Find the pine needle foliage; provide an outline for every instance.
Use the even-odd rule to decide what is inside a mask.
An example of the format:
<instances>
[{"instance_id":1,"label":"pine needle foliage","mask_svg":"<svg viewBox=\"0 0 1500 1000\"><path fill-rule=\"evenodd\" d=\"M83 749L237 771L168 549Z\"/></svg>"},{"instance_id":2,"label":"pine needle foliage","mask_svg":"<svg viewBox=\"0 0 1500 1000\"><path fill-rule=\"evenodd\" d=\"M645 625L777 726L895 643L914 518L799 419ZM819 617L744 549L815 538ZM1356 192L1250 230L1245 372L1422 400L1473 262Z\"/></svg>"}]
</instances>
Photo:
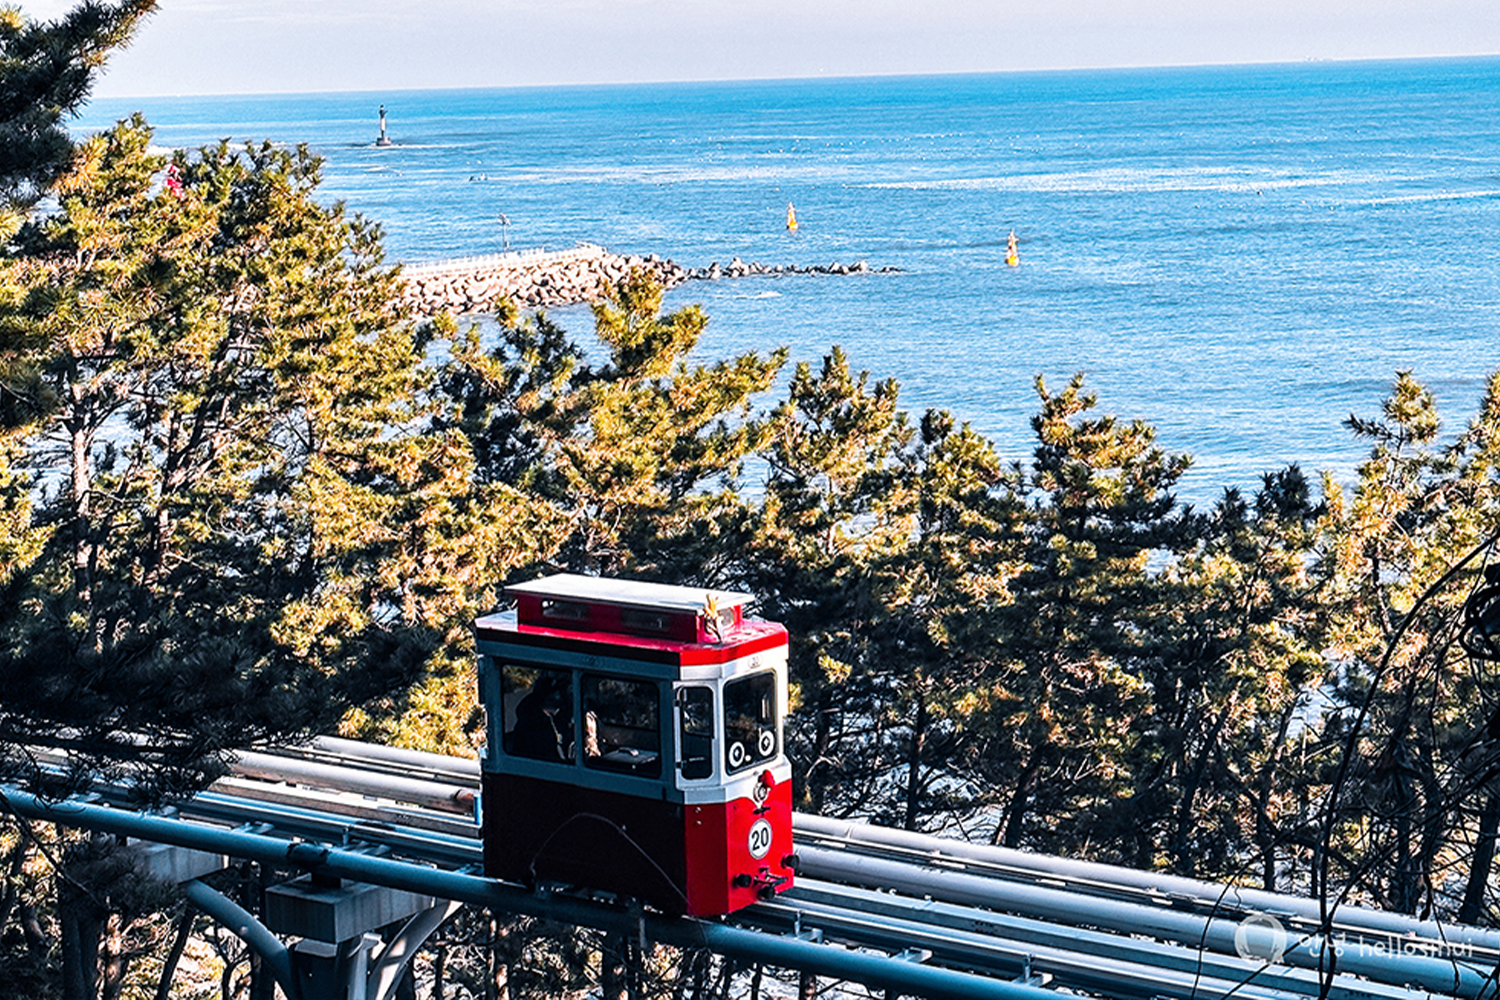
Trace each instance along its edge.
<instances>
[{"instance_id":1,"label":"pine needle foliage","mask_svg":"<svg viewBox=\"0 0 1500 1000\"><path fill-rule=\"evenodd\" d=\"M7 551L0 638L0 738L11 770L26 770L25 747L52 746L69 750L81 771L121 771L150 791L192 786L214 773L227 750L327 728L348 707L409 682L469 601L468 579L453 569L470 563L468 449L457 436L427 433L425 332L396 309L398 273L382 263L377 228L313 200L320 168L307 151L221 145L167 159L151 151L151 130L137 117L84 144L57 188L58 209L25 225L4 268L8 293L0 317L12 452L31 475L23 491L13 473L5 511L31 535Z\"/></svg>"},{"instance_id":2,"label":"pine needle foliage","mask_svg":"<svg viewBox=\"0 0 1500 1000\"><path fill-rule=\"evenodd\" d=\"M0 241L11 236L23 213L35 203L69 166L74 148L63 123L82 106L108 52L127 43L140 21L157 8L157 0L121 0L115 4L89 1L76 5L66 16L49 23L30 22L16 6L0 6Z\"/></svg>"},{"instance_id":3,"label":"pine needle foliage","mask_svg":"<svg viewBox=\"0 0 1500 1000\"><path fill-rule=\"evenodd\" d=\"M596 362L542 314L519 323L513 314L495 346L486 348L474 330L455 347L453 362L443 376L445 393L455 401L452 422L471 441L481 480L506 485L550 507L553 547L539 560L551 567L583 572L709 584L722 581L726 561L743 537L744 503L737 491L745 458L761 446L768 430L753 414L753 399L769 388L785 360L784 351L764 356L751 353L707 364L692 357L708 319L696 305L662 313L662 289L648 276L636 273L594 308L595 332L605 356Z\"/></svg>"}]
</instances>

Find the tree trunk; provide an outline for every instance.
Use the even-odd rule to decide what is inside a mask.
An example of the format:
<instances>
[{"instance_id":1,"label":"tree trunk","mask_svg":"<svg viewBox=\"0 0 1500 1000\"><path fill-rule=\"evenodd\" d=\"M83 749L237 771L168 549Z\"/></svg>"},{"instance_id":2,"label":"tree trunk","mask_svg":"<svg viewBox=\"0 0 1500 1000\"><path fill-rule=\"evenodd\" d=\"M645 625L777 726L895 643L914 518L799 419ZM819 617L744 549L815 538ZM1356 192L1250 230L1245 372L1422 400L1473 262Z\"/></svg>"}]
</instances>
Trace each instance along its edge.
<instances>
[{"instance_id":1,"label":"tree trunk","mask_svg":"<svg viewBox=\"0 0 1500 1000\"><path fill-rule=\"evenodd\" d=\"M104 945L100 963L101 971L100 994L102 1000L120 1000L123 990L129 960L125 952L124 920L120 914L111 912L105 923Z\"/></svg>"},{"instance_id":2,"label":"tree trunk","mask_svg":"<svg viewBox=\"0 0 1500 1000\"><path fill-rule=\"evenodd\" d=\"M1495 853L1497 832L1500 832L1500 794L1490 791L1485 794L1484 804L1480 812L1478 832L1462 904L1457 918L1460 923L1477 924L1484 911L1485 898Z\"/></svg>"},{"instance_id":3,"label":"tree trunk","mask_svg":"<svg viewBox=\"0 0 1500 1000\"><path fill-rule=\"evenodd\" d=\"M444 1000L446 970L447 948L446 943L440 942L436 945L433 966L433 979L430 996L432 1000Z\"/></svg>"},{"instance_id":4,"label":"tree trunk","mask_svg":"<svg viewBox=\"0 0 1500 1000\"><path fill-rule=\"evenodd\" d=\"M155 1000L170 1000L171 987L175 972L189 938L197 912L191 904L186 904L178 921L172 945L165 960L155 996Z\"/></svg>"},{"instance_id":5,"label":"tree trunk","mask_svg":"<svg viewBox=\"0 0 1500 1000\"><path fill-rule=\"evenodd\" d=\"M275 1000L277 988L274 976L268 964L258 952L252 952L250 968L251 973L249 994L250 1000ZM252 869L254 877L243 882L243 897L240 904L252 913L260 914L266 891L272 879L265 865L257 864Z\"/></svg>"},{"instance_id":6,"label":"tree trunk","mask_svg":"<svg viewBox=\"0 0 1500 1000\"><path fill-rule=\"evenodd\" d=\"M916 712L908 754L908 767L903 828L907 830L916 830L920 804L921 772L929 719L925 696L925 686L919 679Z\"/></svg>"},{"instance_id":7,"label":"tree trunk","mask_svg":"<svg viewBox=\"0 0 1500 1000\"><path fill-rule=\"evenodd\" d=\"M492 909L488 912L489 928L489 944L487 957L489 968L485 983L485 992L487 1000L509 1000L508 975L509 967L507 951L508 941L508 929L502 925L495 913Z\"/></svg>"},{"instance_id":8,"label":"tree trunk","mask_svg":"<svg viewBox=\"0 0 1500 1000\"><path fill-rule=\"evenodd\" d=\"M34 960L40 963L47 960L49 949L48 942L32 903L22 901L18 908L18 922L21 926L28 950Z\"/></svg>"},{"instance_id":9,"label":"tree trunk","mask_svg":"<svg viewBox=\"0 0 1500 1000\"><path fill-rule=\"evenodd\" d=\"M1043 750L1046 745L1044 741L1033 747L1017 783L1010 802L1007 806L1002 824L998 826L991 842L1010 848L1019 847L1032 784L1040 769Z\"/></svg>"},{"instance_id":10,"label":"tree trunk","mask_svg":"<svg viewBox=\"0 0 1500 1000\"><path fill-rule=\"evenodd\" d=\"M826 765L831 738L831 720L834 712L831 703L831 691L826 685L819 694L815 715L815 732L812 761L802 783L804 800L809 811L816 814L823 813L826 785L819 773Z\"/></svg>"},{"instance_id":11,"label":"tree trunk","mask_svg":"<svg viewBox=\"0 0 1500 1000\"><path fill-rule=\"evenodd\" d=\"M29 840L23 833L18 836L15 844L5 865L7 872L4 896L0 901L0 936L6 930L19 897L20 878L28 852Z\"/></svg>"},{"instance_id":12,"label":"tree trunk","mask_svg":"<svg viewBox=\"0 0 1500 1000\"><path fill-rule=\"evenodd\" d=\"M82 405L79 387L73 387L75 414L67 424L70 437L70 498L72 510L71 540L73 548L74 594L82 608L89 609L92 597L91 580L92 576L91 529L90 521L91 475L90 436L86 423L75 411Z\"/></svg>"},{"instance_id":13,"label":"tree trunk","mask_svg":"<svg viewBox=\"0 0 1500 1000\"><path fill-rule=\"evenodd\" d=\"M67 1000L94 1000L98 994L99 968L99 943L103 924L101 916L90 900L78 898L65 886L61 892L75 898L60 902L58 913L61 936L63 994Z\"/></svg>"},{"instance_id":14,"label":"tree trunk","mask_svg":"<svg viewBox=\"0 0 1500 1000\"><path fill-rule=\"evenodd\" d=\"M1190 876L1195 873L1195 858L1186 843L1189 833L1196 821L1194 809L1197 792L1201 787L1208 764L1216 748L1229 714L1228 709L1220 711L1204 740L1203 747L1189 775L1178 805L1178 816L1171 849L1173 860L1172 871L1177 874Z\"/></svg>"},{"instance_id":15,"label":"tree trunk","mask_svg":"<svg viewBox=\"0 0 1500 1000\"><path fill-rule=\"evenodd\" d=\"M606 935L601 960L601 1000L628 1000L627 977L627 961L628 941L624 932L612 931Z\"/></svg>"},{"instance_id":16,"label":"tree trunk","mask_svg":"<svg viewBox=\"0 0 1500 1000\"><path fill-rule=\"evenodd\" d=\"M686 1000L690 986L695 987L694 996L701 995L702 968L705 955L700 949L683 950L672 994L673 1000Z\"/></svg>"},{"instance_id":17,"label":"tree trunk","mask_svg":"<svg viewBox=\"0 0 1500 1000\"><path fill-rule=\"evenodd\" d=\"M1275 892L1277 884L1275 831L1270 814L1274 780L1279 770L1281 748L1285 745L1295 707L1290 707L1282 711L1275 741L1266 759L1262 764L1258 776L1255 795L1252 799L1256 804L1256 817L1255 840L1261 852L1262 872L1262 890L1269 892Z\"/></svg>"},{"instance_id":18,"label":"tree trunk","mask_svg":"<svg viewBox=\"0 0 1500 1000\"><path fill-rule=\"evenodd\" d=\"M1398 912L1411 915L1415 912L1419 889L1418 877L1412 852L1413 820L1416 807L1415 797L1411 789L1409 776L1398 759L1393 777L1396 787L1396 799L1394 823L1395 843L1395 861L1393 877L1394 887L1392 906Z\"/></svg>"}]
</instances>

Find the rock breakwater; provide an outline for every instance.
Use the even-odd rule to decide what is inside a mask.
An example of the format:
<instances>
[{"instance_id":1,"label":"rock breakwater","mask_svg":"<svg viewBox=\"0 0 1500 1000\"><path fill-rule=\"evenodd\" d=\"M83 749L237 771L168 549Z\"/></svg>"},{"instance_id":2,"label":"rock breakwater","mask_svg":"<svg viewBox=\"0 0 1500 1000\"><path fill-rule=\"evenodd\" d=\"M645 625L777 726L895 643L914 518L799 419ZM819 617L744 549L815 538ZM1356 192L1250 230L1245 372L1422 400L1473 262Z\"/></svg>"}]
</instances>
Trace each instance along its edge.
<instances>
[{"instance_id":1,"label":"rock breakwater","mask_svg":"<svg viewBox=\"0 0 1500 1000\"><path fill-rule=\"evenodd\" d=\"M598 301L634 271L646 271L669 289L689 280L711 280L784 275L852 275L894 272L895 268L872 269L866 262L806 266L748 263L737 257L722 267L717 261L703 268L688 268L654 254L643 256L615 254L596 244L582 244L564 251L531 250L403 266L407 303L417 312L431 314L445 310L459 314L493 312L506 299L525 309Z\"/></svg>"},{"instance_id":2,"label":"rock breakwater","mask_svg":"<svg viewBox=\"0 0 1500 1000\"><path fill-rule=\"evenodd\" d=\"M703 268L690 268L685 270L688 280L716 280L724 278L738 278L750 276L809 275L850 275L899 272L898 268L888 266L877 269L870 267L867 262L862 260L853 264L831 263L827 265L798 266L794 265L769 265L744 261L735 256L726 267L715 262Z\"/></svg>"},{"instance_id":3,"label":"rock breakwater","mask_svg":"<svg viewBox=\"0 0 1500 1000\"><path fill-rule=\"evenodd\" d=\"M653 274L668 289L688 280L686 269L656 256L616 255L597 245L583 244L565 251L531 250L403 266L407 300L417 311L430 314L445 310L457 313L491 312L506 299L525 309L597 301L637 269Z\"/></svg>"}]
</instances>

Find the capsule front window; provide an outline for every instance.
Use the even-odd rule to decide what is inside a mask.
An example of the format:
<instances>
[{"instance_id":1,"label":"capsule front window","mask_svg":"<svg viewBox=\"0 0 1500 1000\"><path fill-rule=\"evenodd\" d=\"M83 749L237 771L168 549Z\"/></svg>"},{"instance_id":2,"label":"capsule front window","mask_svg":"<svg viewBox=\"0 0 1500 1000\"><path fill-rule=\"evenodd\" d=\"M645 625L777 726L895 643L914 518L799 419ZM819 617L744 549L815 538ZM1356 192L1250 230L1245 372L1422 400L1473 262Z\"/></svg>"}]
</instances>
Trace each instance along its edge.
<instances>
[{"instance_id":1,"label":"capsule front window","mask_svg":"<svg viewBox=\"0 0 1500 1000\"><path fill-rule=\"evenodd\" d=\"M771 672L762 672L728 682L724 687L727 770L731 773L771 760L777 755L779 748L776 675Z\"/></svg>"}]
</instances>

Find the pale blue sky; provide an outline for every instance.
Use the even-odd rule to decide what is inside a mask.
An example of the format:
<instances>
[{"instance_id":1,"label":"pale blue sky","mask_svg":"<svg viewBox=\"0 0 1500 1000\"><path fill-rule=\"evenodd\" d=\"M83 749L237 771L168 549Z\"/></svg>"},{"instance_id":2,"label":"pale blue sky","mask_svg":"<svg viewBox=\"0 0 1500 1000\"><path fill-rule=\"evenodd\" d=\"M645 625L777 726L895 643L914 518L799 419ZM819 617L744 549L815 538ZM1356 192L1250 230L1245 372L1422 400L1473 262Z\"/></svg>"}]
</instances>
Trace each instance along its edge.
<instances>
[{"instance_id":1,"label":"pale blue sky","mask_svg":"<svg viewBox=\"0 0 1500 1000\"><path fill-rule=\"evenodd\" d=\"M95 94L102 96L400 89L682 80L863 75L1488 54L1500 54L1500 0L988 0L419 0L162 0L162 10L144 26L131 48L115 55ZM19 0L26 15L45 20L69 9L69 0Z\"/></svg>"}]
</instances>

